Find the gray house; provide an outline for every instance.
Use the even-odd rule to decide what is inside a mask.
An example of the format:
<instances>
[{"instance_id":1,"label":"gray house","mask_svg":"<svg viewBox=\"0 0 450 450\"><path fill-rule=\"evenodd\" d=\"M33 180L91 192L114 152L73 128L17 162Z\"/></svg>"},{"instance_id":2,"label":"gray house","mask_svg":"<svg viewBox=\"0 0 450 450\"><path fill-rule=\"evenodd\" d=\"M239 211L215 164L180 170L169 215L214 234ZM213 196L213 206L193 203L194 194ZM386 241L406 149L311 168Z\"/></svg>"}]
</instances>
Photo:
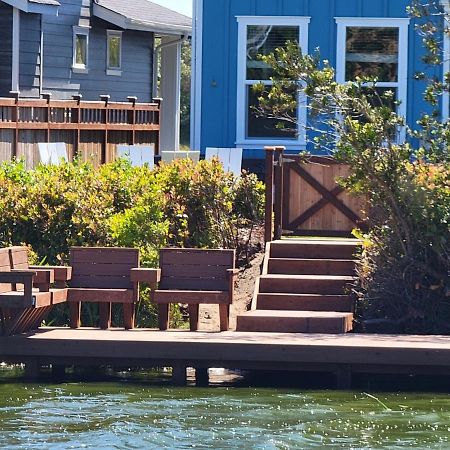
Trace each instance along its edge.
<instances>
[{"instance_id":1,"label":"gray house","mask_svg":"<svg viewBox=\"0 0 450 450\"><path fill-rule=\"evenodd\" d=\"M10 96L10 91L19 91L21 97L38 98L45 93L52 93L52 99L71 99L73 95L80 94L84 100L99 100L100 95L110 94L111 101L126 101L128 96L136 96L139 102L149 102L158 95L164 99L161 120L161 149L177 149L178 141L181 43L191 34L191 19L178 13L145 0L0 0L0 97ZM158 90L156 80L160 74L161 82ZM161 38L156 46L155 38Z\"/></svg>"}]
</instances>

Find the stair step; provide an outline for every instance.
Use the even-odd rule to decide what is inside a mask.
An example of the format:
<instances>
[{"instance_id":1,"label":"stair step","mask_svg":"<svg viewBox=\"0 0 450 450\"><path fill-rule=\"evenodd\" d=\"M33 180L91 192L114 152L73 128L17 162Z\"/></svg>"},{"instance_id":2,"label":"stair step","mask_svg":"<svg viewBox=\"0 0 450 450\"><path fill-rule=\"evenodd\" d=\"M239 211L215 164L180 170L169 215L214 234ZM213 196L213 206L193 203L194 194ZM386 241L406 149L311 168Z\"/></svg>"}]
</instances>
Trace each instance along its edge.
<instances>
[{"instance_id":1,"label":"stair step","mask_svg":"<svg viewBox=\"0 0 450 450\"><path fill-rule=\"evenodd\" d=\"M271 274L296 274L319 275L348 275L350 276L355 274L355 260L337 259L310 259L288 258L269 258L268 271Z\"/></svg>"},{"instance_id":2,"label":"stair step","mask_svg":"<svg viewBox=\"0 0 450 450\"><path fill-rule=\"evenodd\" d=\"M353 313L302 311L257 310L253 310L243 314L237 317L237 331L256 332L276 332L299 333L323 333L338 334L348 332L352 330L353 318Z\"/></svg>"},{"instance_id":3,"label":"stair step","mask_svg":"<svg viewBox=\"0 0 450 450\"><path fill-rule=\"evenodd\" d=\"M345 293L345 287L354 281L354 277L344 276L316 275L291 275L269 274L260 276L259 293L280 293L303 294L315 294L340 295Z\"/></svg>"},{"instance_id":4,"label":"stair step","mask_svg":"<svg viewBox=\"0 0 450 450\"><path fill-rule=\"evenodd\" d=\"M271 244L270 257L277 258L296 258L319 259L352 259L356 251L359 241L350 239L346 240L329 240L309 239L305 240L289 239L274 241Z\"/></svg>"},{"instance_id":5,"label":"stair step","mask_svg":"<svg viewBox=\"0 0 450 450\"><path fill-rule=\"evenodd\" d=\"M259 293L257 297L256 310L263 310L318 311L352 312L354 308L354 300L351 296L345 295L296 294L264 293Z\"/></svg>"}]
</instances>

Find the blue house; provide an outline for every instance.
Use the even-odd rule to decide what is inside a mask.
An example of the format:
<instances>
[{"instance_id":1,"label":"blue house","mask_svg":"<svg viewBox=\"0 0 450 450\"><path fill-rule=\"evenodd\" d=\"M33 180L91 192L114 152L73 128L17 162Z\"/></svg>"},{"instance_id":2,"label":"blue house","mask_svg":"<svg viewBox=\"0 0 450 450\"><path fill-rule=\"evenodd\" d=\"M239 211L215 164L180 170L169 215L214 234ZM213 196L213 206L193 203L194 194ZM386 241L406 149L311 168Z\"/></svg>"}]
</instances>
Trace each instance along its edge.
<instances>
[{"instance_id":1,"label":"blue house","mask_svg":"<svg viewBox=\"0 0 450 450\"><path fill-rule=\"evenodd\" d=\"M283 145L289 150L297 152L307 148L315 153L321 152L309 145L304 125L308 119L305 104L298 107L299 132L288 135L275 127L275 121L255 117L252 107L257 101L251 87L258 81L270 85L269 72L256 55L269 53L289 40L297 40L306 54L319 49L322 59L327 59L336 70L337 81L344 83L362 74L376 74L379 78L378 89L391 89L400 102L399 111L413 128L422 111L428 110L422 98L423 85L414 79L415 74L426 69L422 60L424 51L421 37L416 33L414 21L405 12L411 0L194 0L194 54L192 147L204 151L206 147L244 147L244 159L259 159L263 157L263 147L267 145ZM444 118L448 117L448 96L444 96L442 104Z\"/></svg>"},{"instance_id":2,"label":"blue house","mask_svg":"<svg viewBox=\"0 0 450 450\"><path fill-rule=\"evenodd\" d=\"M99 100L99 95L109 95L112 101L127 101L128 96L137 97L139 102L149 102L156 97L164 97L161 115L161 149L177 150L179 135L181 44L191 33L192 27L190 18L146 0L0 0L0 97L8 97L11 91L19 91L22 98L38 98L47 93L52 94L52 99L71 99L73 95L82 95L83 100ZM158 87L158 78L162 79Z\"/></svg>"}]
</instances>

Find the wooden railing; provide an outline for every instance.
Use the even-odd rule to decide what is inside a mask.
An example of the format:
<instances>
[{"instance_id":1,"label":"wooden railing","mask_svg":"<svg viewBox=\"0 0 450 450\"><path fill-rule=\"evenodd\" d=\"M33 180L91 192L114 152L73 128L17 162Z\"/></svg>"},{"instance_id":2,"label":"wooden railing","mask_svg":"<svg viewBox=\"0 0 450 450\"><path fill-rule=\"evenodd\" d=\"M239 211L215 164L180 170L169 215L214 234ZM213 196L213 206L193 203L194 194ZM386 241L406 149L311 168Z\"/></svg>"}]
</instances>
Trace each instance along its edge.
<instances>
[{"instance_id":1,"label":"wooden railing","mask_svg":"<svg viewBox=\"0 0 450 450\"><path fill-rule=\"evenodd\" d=\"M365 229L366 225L363 219L367 214L367 202L365 198L355 196L348 192L337 183L337 178L349 176L350 170L348 166L339 163L331 157L310 157L307 162L299 155L284 154L284 147L266 147L266 189L265 234L266 242L279 238L283 235L306 236L350 236L353 229L358 228Z\"/></svg>"},{"instance_id":2,"label":"wooden railing","mask_svg":"<svg viewBox=\"0 0 450 450\"><path fill-rule=\"evenodd\" d=\"M133 97L128 103L109 102L107 96L101 101L63 100L53 100L49 98L42 100L34 100L15 98L0 98L0 161L24 157L27 167L33 167L39 162L37 147L37 142L65 142L70 159L77 156L84 160L90 160L95 164L109 162L115 158L117 144L155 144L155 154L159 154L160 114L160 99L156 100L152 103L137 103Z\"/></svg>"}]
</instances>

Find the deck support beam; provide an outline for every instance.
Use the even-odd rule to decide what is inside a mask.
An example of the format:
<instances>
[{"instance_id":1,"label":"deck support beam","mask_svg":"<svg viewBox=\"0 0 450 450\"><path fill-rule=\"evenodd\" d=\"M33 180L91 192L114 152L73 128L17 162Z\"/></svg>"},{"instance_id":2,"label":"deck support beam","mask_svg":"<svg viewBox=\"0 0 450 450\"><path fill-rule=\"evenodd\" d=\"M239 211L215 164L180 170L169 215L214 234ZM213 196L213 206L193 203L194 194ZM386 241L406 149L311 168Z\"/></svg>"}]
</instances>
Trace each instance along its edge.
<instances>
[{"instance_id":1,"label":"deck support beam","mask_svg":"<svg viewBox=\"0 0 450 450\"><path fill-rule=\"evenodd\" d=\"M24 378L27 380L37 380L40 376L40 368L41 368L38 360L36 359L31 359L26 361L24 371Z\"/></svg>"},{"instance_id":2,"label":"deck support beam","mask_svg":"<svg viewBox=\"0 0 450 450\"><path fill-rule=\"evenodd\" d=\"M177 386L185 386L187 382L187 367L184 365L176 365L172 367L172 383Z\"/></svg>"},{"instance_id":3,"label":"deck support beam","mask_svg":"<svg viewBox=\"0 0 450 450\"><path fill-rule=\"evenodd\" d=\"M352 386L352 374L351 367L348 365L345 365L338 367L336 371L335 372L336 377L337 389L342 390L350 390Z\"/></svg>"},{"instance_id":4,"label":"deck support beam","mask_svg":"<svg viewBox=\"0 0 450 450\"><path fill-rule=\"evenodd\" d=\"M207 368L202 368L196 367L198 368L195 368L196 381L196 385L199 387L207 387L209 384L209 369Z\"/></svg>"}]
</instances>

